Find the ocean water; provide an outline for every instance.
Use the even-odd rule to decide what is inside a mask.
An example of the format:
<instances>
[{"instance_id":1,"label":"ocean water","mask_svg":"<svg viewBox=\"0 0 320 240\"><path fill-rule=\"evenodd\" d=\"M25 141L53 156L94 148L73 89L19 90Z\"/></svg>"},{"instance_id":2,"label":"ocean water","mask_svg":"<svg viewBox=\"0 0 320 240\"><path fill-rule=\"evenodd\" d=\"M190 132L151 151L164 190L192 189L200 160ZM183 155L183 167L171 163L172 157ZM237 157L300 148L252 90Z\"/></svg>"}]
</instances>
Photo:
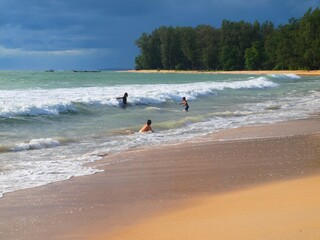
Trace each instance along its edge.
<instances>
[{"instance_id":1,"label":"ocean water","mask_svg":"<svg viewBox=\"0 0 320 240\"><path fill-rule=\"evenodd\" d=\"M0 196L8 192L35 187L77 176L92 174L100 170L84 166L88 162L96 161L108 154L146 146L175 143L225 129L262 123L268 123L296 119L302 119L320 111L320 77L302 77L295 75L231 75L209 74L170 74L115 72L104 71L100 72L82 72L60 71L51 72L33 71L0 71ZM151 119L154 133L146 134L136 133L146 123L147 119ZM129 94L127 107L123 107L116 97L122 97L125 92ZM184 112L180 103L182 97L186 97L190 106L189 112Z\"/></svg>"}]
</instances>

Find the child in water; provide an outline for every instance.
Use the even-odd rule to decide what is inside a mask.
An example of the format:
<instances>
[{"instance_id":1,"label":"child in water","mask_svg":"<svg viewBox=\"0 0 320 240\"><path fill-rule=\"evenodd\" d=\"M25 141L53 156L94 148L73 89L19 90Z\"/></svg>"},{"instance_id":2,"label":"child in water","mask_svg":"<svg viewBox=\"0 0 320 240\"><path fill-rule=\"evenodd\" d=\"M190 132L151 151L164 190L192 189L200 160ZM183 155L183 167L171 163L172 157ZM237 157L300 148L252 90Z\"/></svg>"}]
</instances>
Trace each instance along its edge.
<instances>
[{"instance_id":1,"label":"child in water","mask_svg":"<svg viewBox=\"0 0 320 240\"><path fill-rule=\"evenodd\" d=\"M151 127L151 122L152 124L151 120L148 120L147 123L148 124L146 124L141 128L139 132L153 132L153 129Z\"/></svg>"},{"instance_id":2,"label":"child in water","mask_svg":"<svg viewBox=\"0 0 320 240\"><path fill-rule=\"evenodd\" d=\"M186 108L183 110L188 112L189 106L187 101L185 97L184 98L183 96L182 101L179 105L182 105Z\"/></svg>"}]
</instances>

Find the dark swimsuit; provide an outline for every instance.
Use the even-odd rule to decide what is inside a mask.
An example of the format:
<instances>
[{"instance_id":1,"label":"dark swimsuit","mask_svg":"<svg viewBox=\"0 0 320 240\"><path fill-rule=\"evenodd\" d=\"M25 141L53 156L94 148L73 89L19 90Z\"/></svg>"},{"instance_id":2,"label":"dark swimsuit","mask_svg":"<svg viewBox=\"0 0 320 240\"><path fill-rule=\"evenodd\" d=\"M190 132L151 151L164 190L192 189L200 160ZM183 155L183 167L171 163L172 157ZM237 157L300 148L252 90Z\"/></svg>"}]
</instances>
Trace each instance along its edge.
<instances>
[{"instance_id":1,"label":"dark swimsuit","mask_svg":"<svg viewBox=\"0 0 320 240\"><path fill-rule=\"evenodd\" d=\"M188 103L186 103L185 107L185 111L188 111L189 107Z\"/></svg>"},{"instance_id":2,"label":"dark swimsuit","mask_svg":"<svg viewBox=\"0 0 320 240\"><path fill-rule=\"evenodd\" d=\"M122 100L123 98L123 104L125 104L126 106L127 102L127 97L123 97Z\"/></svg>"}]
</instances>

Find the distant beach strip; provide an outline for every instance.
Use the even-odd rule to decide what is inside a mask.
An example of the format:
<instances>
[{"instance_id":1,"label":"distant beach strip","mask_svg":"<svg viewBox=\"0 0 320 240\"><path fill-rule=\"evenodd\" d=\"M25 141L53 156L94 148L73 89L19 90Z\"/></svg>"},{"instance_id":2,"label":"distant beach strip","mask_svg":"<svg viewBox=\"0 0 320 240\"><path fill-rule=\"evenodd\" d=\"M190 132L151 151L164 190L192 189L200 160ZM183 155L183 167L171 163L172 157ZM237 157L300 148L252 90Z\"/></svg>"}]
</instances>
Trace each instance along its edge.
<instances>
[{"instance_id":1,"label":"distant beach strip","mask_svg":"<svg viewBox=\"0 0 320 240\"><path fill-rule=\"evenodd\" d=\"M283 74L287 75L288 74L295 74L301 76L320 76L320 70L309 70L311 71L305 70L267 70L247 71L205 71L185 70L126 70L124 71L118 71L121 72L125 72L146 73L170 73L191 74L234 74L255 75L266 75L279 74Z\"/></svg>"}]
</instances>

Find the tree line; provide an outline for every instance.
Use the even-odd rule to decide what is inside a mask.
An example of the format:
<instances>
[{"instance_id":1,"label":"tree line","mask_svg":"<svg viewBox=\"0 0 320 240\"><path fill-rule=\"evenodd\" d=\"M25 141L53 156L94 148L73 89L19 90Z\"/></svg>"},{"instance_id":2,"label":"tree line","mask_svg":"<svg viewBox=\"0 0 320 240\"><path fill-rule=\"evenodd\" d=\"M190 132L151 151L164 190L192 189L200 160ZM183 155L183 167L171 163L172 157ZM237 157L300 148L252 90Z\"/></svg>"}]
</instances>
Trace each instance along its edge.
<instances>
[{"instance_id":1,"label":"tree line","mask_svg":"<svg viewBox=\"0 0 320 240\"><path fill-rule=\"evenodd\" d=\"M275 27L271 21L267 21L261 24L257 21L252 24L244 21L235 22L226 20L223 20L220 28L216 28L209 25L200 25L196 27L181 27L163 26L156 29L150 34L144 33L135 42L141 53L135 58L136 69L181 70L283 70L296 70L300 69L311 70L320 69L320 11L318 7L314 10L310 9L300 19L292 18L286 24Z\"/></svg>"}]
</instances>

